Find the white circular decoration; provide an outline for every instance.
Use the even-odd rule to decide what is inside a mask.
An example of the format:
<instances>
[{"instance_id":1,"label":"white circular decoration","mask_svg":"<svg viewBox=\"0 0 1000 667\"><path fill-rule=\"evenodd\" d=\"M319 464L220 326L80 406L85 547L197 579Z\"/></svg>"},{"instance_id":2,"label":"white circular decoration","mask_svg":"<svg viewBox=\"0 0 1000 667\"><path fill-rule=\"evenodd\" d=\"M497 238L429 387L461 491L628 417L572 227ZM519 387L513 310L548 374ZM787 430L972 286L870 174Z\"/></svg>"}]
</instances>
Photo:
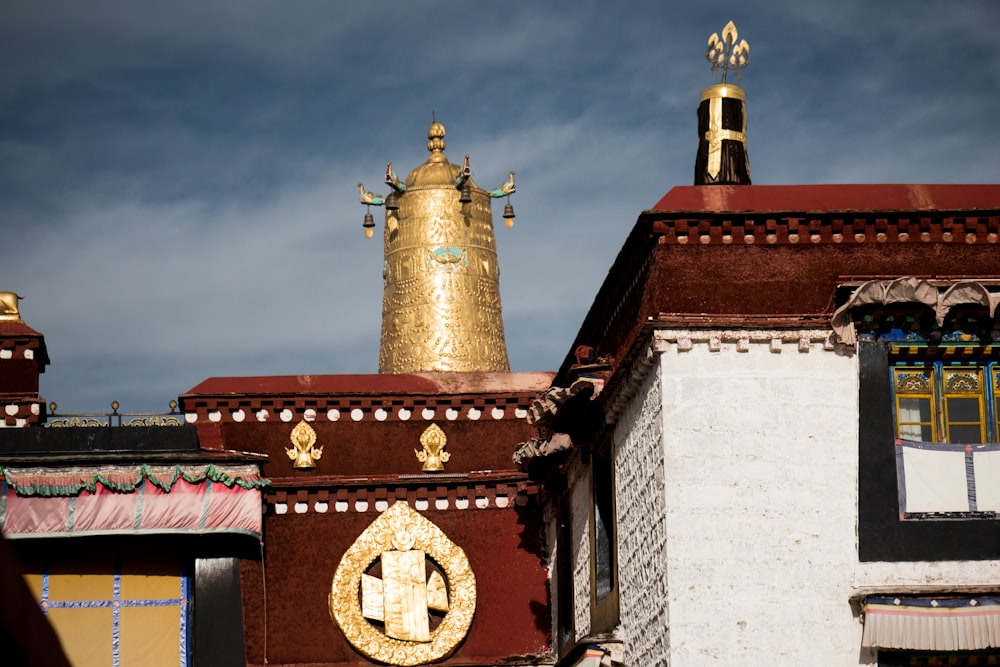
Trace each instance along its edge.
<instances>
[{"instance_id":1,"label":"white circular decoration","mask_svg":"<svg viewBox=\"0 0 1000 667\"><path fill-rule=\"evenodd\" d=\"M405 421L409 420L412 414L410 410L403 408L398 411L398 416L400 420Z\"/></svg>"},{"instance_id":2,"label":"white circular decoration","mask_svg":"<svg viewBox=\"0 0 1000 667\"><path fill-rule=\"evenodd\" d=\"M303 419L308 422L313 422L316 418L317 414L316 410L312 408L309 408L304 411L303 415Z\"/></svg>"},{"instance_id":3,"label":"white circular decoration","mask_svg":"<svg viewBox=\"0 0 1000 667\"><path fill-rule=\"evenodd\" d=\"M455 420L458 416L458 410L452 408L448 408L445 413L446 418L451 421Z\"/></svg>"},{"instance_id":4,"label":"white circular decoration","mask_svg":"<svg viewBox=\"0 0 1000 667\"><path fill-rule=\"evenodd\" d=\"M293 414L291 410L287 408L281 411L280 416L281 421L285 422L289 422L293 419Z\"/></svg>"},{"instance_id":5,"label":"white circular decoration","mask_svg":"<svg viewBox=\"0 0 1000 667\"><path fill-rule=\"evenodd\" d=\"M327 413L327 418L329 422L338 421L340 417L340 412L336 409L330 409Z\"/></svg>"},{"instance_id":6,"label":"white circular decoration","mask_svg":"<svg viewBox=\"0 0 1000 667\"><path fill-rule=\"evenodd\" d=\"M374 413L376 420L380 421L386 421L388 414L385 409L379 408Z\"/></svg>"},{"instance_id":7,"label":"white circular decoration","mask_svg":"<svg viewBox=\"0 0 1000 667\"><path fill-rule=\"evenodd\" d=\"M232 419L236 422L242 422L245 420L246 416L245 412L241 408L232 413Z\"/></svg>"},{"instance_id":8,"label":"white circular decoration","mask_svg":"<svg viewBox=\"0 0 1000 667\"><path fill-rule=\"evenodd\" d=\"M351 412L351 416L352 420L357 421L361 421L364 416L364 412L359 408L354 408Z\"/></svg>"},{"instance_id":9,"label":"white circular decoration","mask_svg":"<svg viewBox=\"0 0 1000 667\"><path fill-rule=\"evenodd\" d=\"M221 412L217 410L209 413L209 418L211 422L220 422L222 417Z\"/></svg>"},{"instance_id":10,"label":"white circular decoration","mask_svg":"<svg viewBox=\"0 0 1000 667\"><path fill-rule=\"evenodd\" d=\"M431 408L424 408L421 412L423 419L428 420L433 419L435 414L435 410Z\"/></svg>"}]
</instances>

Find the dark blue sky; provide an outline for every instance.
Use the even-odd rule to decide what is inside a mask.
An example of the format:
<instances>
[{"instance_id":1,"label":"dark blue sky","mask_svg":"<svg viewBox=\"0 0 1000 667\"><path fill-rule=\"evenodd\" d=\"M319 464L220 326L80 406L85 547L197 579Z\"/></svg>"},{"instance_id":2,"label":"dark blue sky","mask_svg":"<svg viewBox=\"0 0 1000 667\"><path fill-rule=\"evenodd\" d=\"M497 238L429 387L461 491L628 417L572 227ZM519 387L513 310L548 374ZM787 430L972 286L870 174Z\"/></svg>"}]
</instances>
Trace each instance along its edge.
<instances>
[{"instance_id":1,"label":"dark blue sky","mask_svg":"<svg viewBox=\"0 0 1000 667\"><path fill-rule=\"evenodd\" d=\"M0 24L0 289L20 292L25 322L45 334L53 363L43 377L42 394L68 412L103 410L116 398L126 410L158 409L208 376L376 372L381 299L381 243L363 240L356 182L378 191L387 159L401 176L426 159L425 136L432 110L447 128L448 154L454 162L469 152L478 184L494 188L512 168L517 172L516 227L497 231L505 321L513 370L549 370L557 368L619 247L638 215L672 187L692 183L698 95L713 80L704 55L707 37L733 19L752 51L742 83L748 95L750 157L755 183L997 182L1000 57L996 44L1000 4L992 1L776 1L756 3L576 2L520 3L267 1L66 2L6 3Z\"/></svg>"}]
</instances>

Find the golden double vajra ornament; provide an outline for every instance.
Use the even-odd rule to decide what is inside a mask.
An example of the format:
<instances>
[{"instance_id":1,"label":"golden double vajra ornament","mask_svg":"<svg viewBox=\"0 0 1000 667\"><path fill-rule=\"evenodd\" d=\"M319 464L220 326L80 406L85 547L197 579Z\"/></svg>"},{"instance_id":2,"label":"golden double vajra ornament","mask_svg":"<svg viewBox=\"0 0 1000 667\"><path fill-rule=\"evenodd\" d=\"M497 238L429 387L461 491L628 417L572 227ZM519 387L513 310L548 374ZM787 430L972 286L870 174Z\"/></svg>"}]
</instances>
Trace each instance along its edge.
<instances>
[{"instance_id":1,"label":"golden double vajra ornament","mask_svg":"<svg viewBox=\"0 0 1000 667\"><path fill-rule=\"evenodd\" d=\"M353 647L367 657L386 664L405 666L426 664L449 656L465 638L474 617L476 602L476 580L464 551L447 537L441 529L400 500L386 510L364 531L344 554L334 575L329 600L331 616ZM431 629L429 615L431 610L445 614L436 628ZM376 560L380 560L382 579L366 574ZM428 557L443 571L444 577L435 569L428 578L426 563ZM381 622L381 628L370 621Z\"/></svg>"}]
</instances>

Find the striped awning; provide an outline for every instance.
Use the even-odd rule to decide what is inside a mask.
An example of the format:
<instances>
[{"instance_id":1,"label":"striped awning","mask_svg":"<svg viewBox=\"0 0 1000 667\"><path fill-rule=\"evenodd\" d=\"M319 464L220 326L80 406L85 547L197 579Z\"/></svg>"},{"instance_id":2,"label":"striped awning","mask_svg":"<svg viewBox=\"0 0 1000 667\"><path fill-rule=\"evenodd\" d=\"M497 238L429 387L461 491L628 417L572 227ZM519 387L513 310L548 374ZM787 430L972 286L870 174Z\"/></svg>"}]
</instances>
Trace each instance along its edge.
<instances>
[{"instance_id":1,"label":"striped awning","mask_svg":"<svg viewBox=\"0 0 1000 667\"><path fill-rule=\"evenodd\" d=\"M963 651L983 649L1000 646L1000 598L989 596L952 598L868 596L863 604L864 624L862 647L932 651Z\"/></svg>"},{"instance_id":2,"label":"striped awning","mask_svg":"<svg viewBox=\"0 0 1000 667\"><path fill-rule=\"evenodd\" d=\"M8 538L59 537L86 535L175 533L238 533L260 538L262 529L261 488L270 482L261 478L257 465L188 465L80 466L60 468L0 468L0 528Z\"/></svg>"}]
</instances>

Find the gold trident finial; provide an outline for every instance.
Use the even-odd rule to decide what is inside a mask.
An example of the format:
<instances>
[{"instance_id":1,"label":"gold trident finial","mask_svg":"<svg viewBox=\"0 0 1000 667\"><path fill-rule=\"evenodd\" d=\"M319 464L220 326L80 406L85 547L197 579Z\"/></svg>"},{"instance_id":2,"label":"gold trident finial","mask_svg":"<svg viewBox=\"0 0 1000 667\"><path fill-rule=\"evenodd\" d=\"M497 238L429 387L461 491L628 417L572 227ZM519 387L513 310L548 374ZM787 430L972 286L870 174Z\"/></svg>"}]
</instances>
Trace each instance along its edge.
<instances>
[{"instance_id":1,"label":"gold trident finial","mask_svg":"<svg viewBox=\"0 0 1000 667\"><path fill-rule=\"evenodd\" d=\"M731 70L735 72L737 83L741 79L741 71L749 64L749 46L745 39L737 43L738 33L734 23L730 20L724 27L721 40L717 33L713 33L708 40L708 47L705 58L712 64L712 74L713 80L718 69L722 69L721 83L726 83L727 73Z\"/></svg>"}]
</instances>

